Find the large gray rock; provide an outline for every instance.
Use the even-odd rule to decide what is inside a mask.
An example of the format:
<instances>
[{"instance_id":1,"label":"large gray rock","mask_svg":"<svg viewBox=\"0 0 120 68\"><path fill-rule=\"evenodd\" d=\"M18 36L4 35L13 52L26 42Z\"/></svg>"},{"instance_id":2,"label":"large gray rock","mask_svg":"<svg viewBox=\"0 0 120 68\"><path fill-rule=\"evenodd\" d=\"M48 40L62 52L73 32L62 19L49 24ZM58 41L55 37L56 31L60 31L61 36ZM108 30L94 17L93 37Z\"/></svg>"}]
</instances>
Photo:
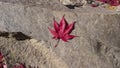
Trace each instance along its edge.
<instances>
[{"instance_id":1,"label":"large gray rock","mask_svg":"<svg viewBox=\"0 0 120 68\"><path fill-rule=\"evenodd\" d=\"M90 7L70 9L56 2L52 2L38 3L24 3L28 1L22 2L12 2L1 0L0 5L0 31L5 31L8 35L4 38L3 32L1 32L2 34L0 40L0 46L1 50L6 56L8 60L8 63L13 62L9 65L12 65L12 63L21 62L26 63L26 65L38 66L42 68L119 68L120 66L120 18L119 20L120 15L119 13L114 11L110 11L100 8L96 8L94 9ZM75 30L71 33L79 37L75 38L66 43L66 42L61 41L59 42L57 47L55 49L53 45L55 45L57 41L52 39L52 36L48 30L48 26L49 27L53 28L53 18L55 18L59 22L61 18L64 14L66 19L67 19L68 23L75 21L76 21ZM15 40L14 41L14 33L10 33L13 32L21 32L26 35L29 36L27 40L23 39L24 40L19 40L19 38ZM31 43L31 39L32 41L33 39L38 41L37 42ZM19 33L16 37L21 37L21 33L19 36ZM45 44L41 44L41 41L45 42L43 43ZM43 54L42 58L41 54ZM39 1L34 0L37 2ZM19 55L17 54L22 53ZM45 65L44 63L45 60Z\"/></svg>"},{"instance_id":2,"label":"large gray rock","mask_svg":"<svg viewBox=\"0 0 120 68\"><path fill-rule=\"evenodd\" d=\"M13 66L17 63L22 63L26 65L26 67L32 66L30 67L48 68L59 68L63 67L64 68L68 68L68 67L64 61L62 59L55 55L56 54L49 49L50 48L45 47L45 42L43 41L38 41L34 39L32 39L29 37L20 32L1 32L0 35L1 37L0 38L1 46L0 44L1 51L3 54L6 60L6 62L9 68L13 68Z\"/></svg>"}]
</instances>

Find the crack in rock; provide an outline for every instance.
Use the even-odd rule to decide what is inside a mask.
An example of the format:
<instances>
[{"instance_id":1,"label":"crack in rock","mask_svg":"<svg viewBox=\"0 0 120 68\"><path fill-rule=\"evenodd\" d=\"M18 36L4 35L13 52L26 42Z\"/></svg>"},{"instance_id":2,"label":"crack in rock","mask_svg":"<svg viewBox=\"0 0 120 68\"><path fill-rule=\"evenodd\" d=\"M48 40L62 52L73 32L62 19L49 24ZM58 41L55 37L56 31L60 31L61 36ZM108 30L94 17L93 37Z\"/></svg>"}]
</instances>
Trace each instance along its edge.
<instances>
[{"instance_id":1,"label":"crack in rock","mask_svg":"<svg viewBox=\"0 0 120 68\"><path fill-rule=\"evenodd\" d=\"M2 37L9 38L14 38L19 41L30 39L31 39L31 37L26 35L21 32L0 32L0 36Z\"/></svg>"}]
</instances>

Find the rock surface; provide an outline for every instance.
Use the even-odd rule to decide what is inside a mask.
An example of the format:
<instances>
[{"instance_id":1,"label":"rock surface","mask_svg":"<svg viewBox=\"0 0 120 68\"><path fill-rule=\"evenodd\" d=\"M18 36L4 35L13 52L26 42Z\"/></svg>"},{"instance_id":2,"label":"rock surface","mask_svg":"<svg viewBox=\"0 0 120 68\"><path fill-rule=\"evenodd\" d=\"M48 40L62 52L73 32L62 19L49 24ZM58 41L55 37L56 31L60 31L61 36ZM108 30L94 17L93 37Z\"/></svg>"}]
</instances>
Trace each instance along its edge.
<instances>
[{"instance_id":1,"label":"rock surface","mask_svg":"<svg viewBox=\"0 0 120 68\"><path fill-rule=\"evenodd\" d=\"M27 65L38 66L41 68L119 68L120 66L120 17L120 13L118 12L113 11L109 11L99 7L97 8L93 8L89 7L81 8L70 9L59 3L55 0L43 0L0 0L0 44L0 49L4 55L7 60L8 60L7 63L11 63L9 65L10 68L14 63L19 62L25 63ZM51 39L52 36L48 30L48 27L53 27L52 22L53 24L53 18L54 18L59 22L61 18L64 14L66 19L69 23L70 22L76 21L75 30L71 33L78 36L77 38L70 40L66 43L67 42L60 41L57 47L53 47L53 45L58 41Z\"/></svg>"}]
</instances>

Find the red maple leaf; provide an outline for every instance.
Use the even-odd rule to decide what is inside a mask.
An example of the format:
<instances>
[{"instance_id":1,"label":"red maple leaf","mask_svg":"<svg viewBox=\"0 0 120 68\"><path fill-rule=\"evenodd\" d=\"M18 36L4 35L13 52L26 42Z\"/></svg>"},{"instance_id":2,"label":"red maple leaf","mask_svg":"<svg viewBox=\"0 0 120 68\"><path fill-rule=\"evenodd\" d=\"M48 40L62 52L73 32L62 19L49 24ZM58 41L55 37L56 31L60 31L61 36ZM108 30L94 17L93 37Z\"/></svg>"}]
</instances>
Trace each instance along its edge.
<instances>
[{"instance_id":1,"label":"red maple leaf","mask_svg":"<svg viewBox=\"0 0 120 68\"><path fill-rule=\"evenodd\" d=\"M68 24L64 17L65 16L63 16L60 22L60 24L57 23L55 19L54 20L54 24L53 22L54 28L54 30L50 28L48 28L51 33L52 33L53 37L53 39L61 39L65 42L67 42L69 40L74 38L75 37L77 36L71 35L70 34L74 28L74 26L75 22L73 22L70 24Z\"/></svg>"}]
</instances>

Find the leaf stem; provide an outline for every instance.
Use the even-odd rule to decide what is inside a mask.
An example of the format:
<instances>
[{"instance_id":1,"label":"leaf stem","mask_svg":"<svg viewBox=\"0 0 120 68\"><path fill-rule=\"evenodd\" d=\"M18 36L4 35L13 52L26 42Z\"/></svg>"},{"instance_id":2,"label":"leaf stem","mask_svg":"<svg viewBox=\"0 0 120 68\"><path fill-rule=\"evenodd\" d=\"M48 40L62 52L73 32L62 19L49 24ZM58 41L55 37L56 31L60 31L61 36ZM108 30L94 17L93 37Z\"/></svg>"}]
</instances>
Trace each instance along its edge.
<instances>
[{"instance_id":1,"label":"leaf stem","mask_svg":"<svg viewBox=\"0 0 120 68\"><path fill-rule=\"evenodd\" d=\"M55 43L54 47L57 47L60 40L61 39L58 39L56 45Z\"/></svg>"}]
</instances>

